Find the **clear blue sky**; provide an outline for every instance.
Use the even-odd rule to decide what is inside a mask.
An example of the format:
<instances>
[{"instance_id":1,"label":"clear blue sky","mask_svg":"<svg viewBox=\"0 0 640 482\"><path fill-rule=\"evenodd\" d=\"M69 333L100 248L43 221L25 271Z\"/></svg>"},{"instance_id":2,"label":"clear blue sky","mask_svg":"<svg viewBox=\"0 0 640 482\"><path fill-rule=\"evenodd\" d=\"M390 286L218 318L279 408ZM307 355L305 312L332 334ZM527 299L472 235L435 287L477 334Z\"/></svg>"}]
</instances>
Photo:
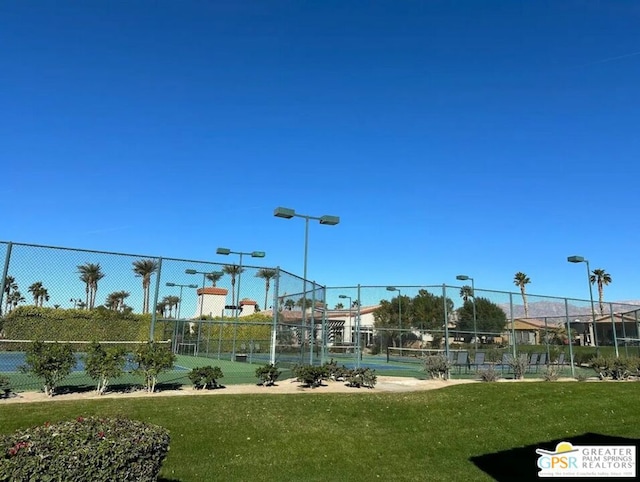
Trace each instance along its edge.
<instances>
[{"instance_id":1,"label":"clear blue sky","mask_svg":"<svg viewBox=\"0 0 640 482\"><path fill-rule=\"evenodd\" d=\"M3 167L1 235L2 240L217 261L218 245L241 251L266 250L264 264L303 274L304 220L274 218L273 209L281 205L312 216L332 214L342 217L338 227L310 223L308 277L328 286L457 284L455 274L473 275L477 288L514 291L513 274L520 270L530 275L529 293L588 298L585 268L565 262L568 255L582 255L614 277L604 296L609 300L640 299L638 207L640 74L640 3L633 1L232 1L7 1L0 5L0 160Z\"/></svg>"}]
</instances>

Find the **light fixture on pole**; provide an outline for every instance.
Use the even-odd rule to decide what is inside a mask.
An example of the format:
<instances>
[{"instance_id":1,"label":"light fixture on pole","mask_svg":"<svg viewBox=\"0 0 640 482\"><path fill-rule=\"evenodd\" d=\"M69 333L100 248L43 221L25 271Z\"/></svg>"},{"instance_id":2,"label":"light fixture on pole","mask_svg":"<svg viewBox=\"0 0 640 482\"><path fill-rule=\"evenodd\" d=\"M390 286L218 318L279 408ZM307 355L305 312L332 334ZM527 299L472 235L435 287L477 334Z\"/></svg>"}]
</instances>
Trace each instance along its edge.
<instances>
[{"instance_id":1,"label":"light fixture on pole","mask_svg":"<svg viewBox=\"0 0 640 482\"><path fill-rule=\"evenodd\" d=\"M593 334L596 347L596 356L599 356L599 346L597 333L596 318L593 298L593 294L591 280L591 272L588 260L581 256L574 255L568 257L567 261L571 263L579 263L584 262L586 265L588 286L589 286L590 301L592 318L592 322Z\"/></svg>"},{"instance_id":2,"label":"light fixture on pole","mask_svg":"<svg viewBox=\"0 0 640 482\"><path fill-rule=\"evenodd\" d=\"M286 219L290 219L294 217L299 217L305 219L304 259L303 268L303 307L302 320L303 326L306 326L306 299L307 295L306 291L307 273L308 243L308 229L310 219L318 220L320 224L329 225L335 225L339 224L340 220L339 216L325 215L317 217L296 213L294 209L292 209L281 207L277 207L274 211L274 216ZM313 348L313 340L311 340L311 355ZM313 338L313 326L311 332L311 338Z\"/></svg>"},{"instance_id":3,"label":"light fixture on pole","mask_svg":"<svg viewBox=\"0 0 640 482\"><path fill-rule=\"evenodd\" d=\"M340 297L338 298L344 299L348 299L349 301L349 329L352 330L351 333L351 342L353 342L352 318L352 297L342 294L338 296ZM343 340L344 342L344 337Z\"/></svg>"},{"instance_id":4,"label":"light fixture on pole","mask_svg":"<svg viewBox=\"0 0 640 482\"><path fill-rule=\"evenodd\" d=\"M402 334L401 313L401 309L402 305L401 298L401 290L398 288L392 286L388 286L386 291L397 291L398 293L398 298L399 320L399 339L400 355L402 355Z\"/></svg>"},{"instance_id":5,"label":"light fixture on pole","mask_svg":"<svg viewBox=\"0 0 640 482\"><path fill-rule=\"evenodd\" d=\"M222 276L223 272L219 271L205 272L199 271L192 269L186 269L184 273L192 275L197 274L203 274L202 288L202 292L200 298L200 318L202 318L203 312L204 296L204 292L206 277L208 275L218 276Z\"/></svg>"},{"instance_id":6,"label":"light fixture on pole","mask_svg":"<svg viewBox=\"0 0 640 482\"><path fill-rule=\"evenodd\" d=\"M188 287L186 288L190 288L194 289L199 287L195 284L180 284L171 282L167 282L166 285L168 287L179 287L180 289L179 294L179 298L177 314L177 319L180 319L181 308L182 300L183 288Z\"/></svg>"},{"instance_id":7,"label":"light fixture on pole","mask_svg":"<svg viewBox=\"0 0 640 482\"><path fill-rule=\"evenodd\" d=\"M226 248L218 247L215 253L220 255L239 254L239 263L236 302L234 310L235 314L234 335L232 353L232 357L235 357L235 351L237 327L238 316L240 307L240 297L241 275L243 270L242 265L243 255L249 255L253 258L265 258L265 252L261 251L244 252L236 251Z\"/></svg>"},{"instance_id":8,"label":"light fixture on pole","mask_svg":"<svg viewBox=\"0 0 640 482\"><path fill-rule=\"evenodd\" d=\"M473 318L474 340L474 347L476 353L478 348L477 345L478 338L477 329L476 301L475 293L474 278L470 277L466 275L457 275L455 279L463 281L471 280L471 292L473 300L472 306L473 308Z\"/></svg>"}]
</instances>

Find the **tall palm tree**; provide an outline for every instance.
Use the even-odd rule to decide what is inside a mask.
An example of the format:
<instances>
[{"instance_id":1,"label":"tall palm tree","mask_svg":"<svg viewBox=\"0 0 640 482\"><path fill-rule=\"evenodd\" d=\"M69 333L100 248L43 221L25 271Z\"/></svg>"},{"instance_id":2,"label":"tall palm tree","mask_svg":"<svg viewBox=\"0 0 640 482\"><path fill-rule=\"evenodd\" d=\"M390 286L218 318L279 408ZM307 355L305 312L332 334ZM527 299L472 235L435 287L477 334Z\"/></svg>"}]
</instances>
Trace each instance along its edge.
<instances>
[{"instance_id":1,"label":"tall palm tree","mask_svg":"<svg viewBox=\"0 0 640 482\"><path fill-rule=\"evenodd\" d=\"M34 305L39 307L39 303L42 289L44 288L42 282L38 281L29 286L28 291L32 294L34 301Z\"/></svg>"},{"instance_id":2,"label":"tall palm tree","mask_svg":"<svg viewBox=\"0 0 640 482\"><path fill-rule=\"evenodd\" d=\"M277 274L277 270L268 268L263 268L258 271L255 276L261 278L265 280L265 298L264 309L266 310L268 306L268 295L270 287L270 280L274 278Z\"/></svg>"},{"instance_id":3,"label":"tall palm tree","mask_svg":"<svg viewBox=\"0 0 640 482\"><path fill-rule=\"evenodd\" d=\"M17 307L19 303L21 303L25 302L25 298L22 295L19 290L13 290L8 298L9 304L9 312L10 312L15 308Z\"/></svg>"},{"instance_id":4,"label":"tall palm tree","mask_svg":"<svg viewBox=\"0 0 640 482\"><path fill-rule=\"evenodd\" d=\"M514 277L514 284L520 288L521 294L523 301L524 308L525 318L529 318L529 314L526 292L526 285L531 282L530 278L523 272L517 272Z\"/></svg>"},{"instance_id":5,"label":"tall palm tree","mask_svg":"<svg viewBox=\"0 0 640 482\"><path fill-rule=\"evenodd\" d=\"M165 317L166 311L168 307L168 305L166 301L162 300L157 303L156 308L156 312L162 316L163 317Z\"/></svg>"},{"instance_id":6,"label":"tall palm tree","mask_svg":"<svg viewBox=\"0 0 640 482\"><path fill-rule=\"evenodd\" d=\"M289 311L291 311L296 304L294 300L290 298L284 302L284 307Z\"/></svg>"},{"instance_id":7,"label":"tall palm tree","mask_svg":"<svg viewBox=\"0 0 640 482\"><path fill-rule=\"evenodd\" d=\"M603 292L604 286L610 284L612 281L612 277L603 269L593 269L590 278L590 284L597 284L599 299L599 304L601 315L604 315L604 311Z\"/></svg>"},{"instance_id":8,"label":"tall palm tree","mask_svg":"<svg viewBox=\"0 0 640 482\"><path fill-rule=\"evenodd\" d=\"M98 287L98 283L105 275L102 271L99 263L84 263L86 264L77 266L81 281L85 282L86 300L86 305L89 310L93 309L95 305L95 299Z\"/></svg>"},{"instance_id":9,"label":"tall palm tree","mask_svg":"<svg viewBox=\"0 0 640 482\"><path fill-rule=\"evenodd\" d=\"M224 276L224 272L211 272L213 273L208 273L205 275L206 279L212 282L212 287L216 287L217 282Z\"/></svg>"},{"instance_id":10,"label":"tall palm tree","mask_svg":"<svg viewBox=\"0 0 640 482\"><path fill-rule=\"evenodd\" d=\"M472 287L468 285L466 285L461 287L460 291L460 295L463 301L468 301L468 299L473 297L474 295Z\"/></svg>"},{"instance_id":11,"label":"tall palm tree","mask_svg":"<svg viewBox=\"0 0 640 482\"><path fill-rule=\"evenodd\" d=\"M240 275L245 270L238 265L225 265L223 268L223 272L230 275L231 277L232 301L232 305L236 306L235 299L235 290L236 276Z\"/></svg>"},{"instance_id":12,"label":"tall palm tree","mask_svg":"<svg viewBox=\"0 0 640 482\"><path fill-rule=\"evenodd\" d=\"M9 312L12 305L11 298L11 294L16 291L18 291L18 285L15 280L14 276L7 275L5 278L4 295L5 313Z\"/></svg>"},{"instance_id":13,"label":"tall palm tree","mask_svg":"<svg viewBox=\"0 0 640 482\"><path fill-rule=\"evenodd\" d=\"M105 303L106 307L114 311L124 311L126 304L125 306L124 300L131 295L130 293L125 291L118 291L109 294Z\"/></svg>"},{"instance_id":14,"label":"tall palm tree","mask_svg":"<svg viewBox=\"0 0 640 482\"><path fill-rule=\"evenodd\" d=\"M143 314L148 313L150 308L149 304L151 276L158 270L158 262L153 259L144 259L133 262L133 270L136 275L142 278L143 294Z\"/></svg>"},{"instance_id":15,"label":"tall palm tree","mask_svg":"<svg viewBox=\"0 0 640 482\"><path fill-rule=\"evenodd\" d=\"M344 307L343 303L340 303L340 302L336 304L334 308L336 310L340 310L344 309Z\"/></svg>"},{"instance_id":16,"label":"tall palm tree","mask_svg":"<svg viewBox=\"0 0 640 482\"><path fill-rule=\"evenodd\" d=\"M180 301L180 297L172 295L169 296L165 296L162 301L166 305L166 309L170 310L169 311L169 318L173 317L174 308L177 316L177 308Z\"/></svg>"}]
</instances>

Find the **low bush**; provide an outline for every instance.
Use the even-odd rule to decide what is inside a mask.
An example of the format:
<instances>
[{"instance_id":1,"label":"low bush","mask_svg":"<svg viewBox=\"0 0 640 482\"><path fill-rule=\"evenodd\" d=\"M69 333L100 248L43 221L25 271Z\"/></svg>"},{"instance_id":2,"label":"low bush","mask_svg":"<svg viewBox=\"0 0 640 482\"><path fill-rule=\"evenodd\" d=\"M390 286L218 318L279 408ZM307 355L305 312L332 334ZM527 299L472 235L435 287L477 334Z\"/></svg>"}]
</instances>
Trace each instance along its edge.
<instances>
[{"instance_id":1,"label":"low bush","mask_svg":"<svg viewBox=\"0 0 640 482\"><path fill-rule=\"evenodd\" d=\"M293 369L293 373L296 378L296 380L306 386L313 388L321 386L323 380L327 378L327 371L326 367L309 365L296 365Z\"/></svg>"},{"instance_id":2,"label":"low bush","mask_svg":"<svg viewBox=\"0 0 640 482\"><path fill-rule=\"evenodd\" d=\"M162 427L134 420L87 418L80 417L76 420L35 427L0 436L0 481L111 481L118 480L153 481L157 480L161 465L169 449L170 437L168 431Z\"/></svg>"},{"instance_id":3,"label":"low bush","mask_svg":"<svg viewBox=\"0 0 640 482\"><path fill-rule=\"evenodd\" d=\"M529 363L529 355L525 353L521 353L517 356L509 355L507 358L507 362L511 370L513 371L515 379L523 379L528 367Z\"/></svg>"},{"instance_id":4,"label":"low bush","mask_svg":"<svg viewBox=\"0 0 640 482\"><path fill-rule=\"evenodd\" d=\"M556 381L559 379L560 373L559 368L555 366L552 365L548 365L543 372L543 379L546 381Z\"/></svg>"},{"instance_id":5,"label":"low bush","mask_svg":"<svg viewBox=\"0 0 640 482\"><path fill-rule=\"evenodd\" d=\"M339 366L335 360L331 359L329 362L325 362L322 367L325 371L325 377L337 381L345 379L349 371L345 366L341 365Z\"/></svg>"},{"instance_id":6,"label":"low bush","mask_svg":"<svg viewBox=\"0 0 640 482\"><path fill-rule=\"evenodd\" d=\"M189 380L192 382L194 389L202 389L211 388L215 389L221 386L218 382L219 378L223 378L223 373L220 367L204 366L206 367L197 367L191 370L188 376Z\"/></svg>"},{"instance_id":7,"label":"low bush","mask_svg":"<svg viewBox=\"0 0 640 482\"><path fill-rule=\"evenodd\" d=\"M377 381L377 377L374 369L368 368L358 368L352 369L347 371L345 378L348 386L358 388L363 387L370 388L374 388Z\"/></svg>"},{"instance_id":8,"label":"low bush","mask_svg":"<svg viewBox=\"0 0 640 482\"><path fill-rule=\"evenodd\" d=\"M576 380L580 382L583 382L587 380L588 378L588 376L584 373L577 373L575 377Z\"/></svg>"},{"instance_id":9,"label":"low bush","mask_svg":"<svg viewBox=\"0 0 640 482\"><path fill-rule=\"evenodd\" d=\"M497 381L500 377L498 372L492 364L486 369L480 370L478 374L481 381L486 382L493 382Z\"/></svg>"},{"instance_id":10,"label":"low bush","mask_svg":"<svg viewBox=\"0 0 640 482\"><path fill-rule=\"evenodd\" d=\"M269 364L264 366L258 367L255 372L260 384L264 386L273 386L281 374L281 371L278 369L276 364Z\"/></svg>"},{"instance_id":11,"label":"low bush","mask_svg":"<svg viewBox=\"0 0 640 482\"><path fill-rule=\"evenodd\" d=\"M640 365L640 359L636 358L630 358L608 357L600 356L598 357L594 357L590 360L589 364L601 380L609 379L616 380L625 380L633 376L637 376Z\"/></svg>"},{"instance_id":12,"label":"low bush","mask_svg":"<svg viewBox=\"0 0 640 482\"><path fill-rule=\"evenodd\" d=\"M10 382L9 378L3 375L0 375L0 398L8 398L11 394L12 388L11 390Z\"/></svg>"},{"instance_id":13,"label":"low bush","mask_svg":"<svg viewBox=\"0 0 640 482\"><path fill-rule=\"evenodd\" d=\"M122 347L115 346L106 348L97 342L93 342L87 347L87 352L84 358L85 367L85 371L93 380L97 381L96 392L101 395L105 392L110 381L120 376L124 373L124 368L127 358L126 350Z\"/></svg>"},{"instance_id":14,"label":"low bush","mask_svg":"<svg viewBox=\"0 0 640 482\"><path fill-rule=\"evenodd\" d=\"M53 396L57 387L61 381L69 375L76 364L76 359L70 345L57 343L44 343L40 341L34 341L27 349L26 354L25 365L20 368L23 372L30 373L43 381L44 391L47 396Z\"/></svg>"},{"instance_id":15,"label":"low bush","mask_svg":"<svg viewBox=\"0 0 640 482\"><path fill-rule=\"evenodd\" d=\"M425 358L424 365L424 369L429 375L433 379L448 379L451 367L451 363L446 356L442 355L431 355L426 357Z\"/></svg>"}]
</instances>

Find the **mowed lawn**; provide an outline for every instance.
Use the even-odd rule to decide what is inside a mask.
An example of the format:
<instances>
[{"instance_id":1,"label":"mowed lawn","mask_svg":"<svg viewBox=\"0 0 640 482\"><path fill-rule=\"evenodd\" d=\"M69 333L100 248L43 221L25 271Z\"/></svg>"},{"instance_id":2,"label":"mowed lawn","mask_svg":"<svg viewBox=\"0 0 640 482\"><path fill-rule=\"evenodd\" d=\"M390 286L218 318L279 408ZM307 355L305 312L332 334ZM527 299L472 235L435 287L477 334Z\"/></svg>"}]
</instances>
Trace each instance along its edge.
<instances>
[{"instance_id":1,"label":"mowed lawn","mask_svg":"<svg viewBox=\"0 0 640 482\"><path fill-rule=\"evenodd\" d=\"M170 397L154 394L134 399L106 399L94 401L66 401L26 404L0 404L0 431L4 433L33 425L91 415L127 417L162 425L171 431L171 448L160 475L164 481L369 481L374 480L419 481L429 480L464 481L493 480L470 461L473 457L590 433L640 439L640 382L513 382L465 384L431 391L392 394L361 389L345 394L322 394L322 386L311 393ZM533 466L521 468L523 476L534 477L537 469Z\"/></svg>"}]
</instances>

